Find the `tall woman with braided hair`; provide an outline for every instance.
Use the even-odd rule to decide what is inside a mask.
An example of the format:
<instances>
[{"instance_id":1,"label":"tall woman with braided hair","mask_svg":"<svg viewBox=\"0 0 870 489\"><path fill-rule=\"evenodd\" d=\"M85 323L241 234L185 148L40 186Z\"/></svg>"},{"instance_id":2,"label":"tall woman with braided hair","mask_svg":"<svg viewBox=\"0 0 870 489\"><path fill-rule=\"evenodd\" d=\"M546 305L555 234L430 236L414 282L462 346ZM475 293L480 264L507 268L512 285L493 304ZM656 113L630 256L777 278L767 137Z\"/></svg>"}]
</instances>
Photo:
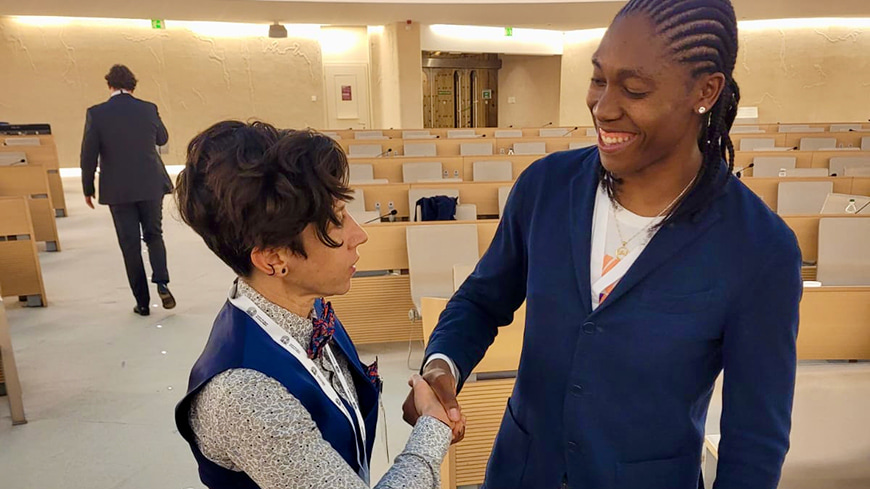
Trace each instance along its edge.
<instances>
[{"instance_id":1,"label":"tall woman with braided hair","mask_svg":"<svg viewBox=\"0 0 870 489\"><path fill-rule=\"evenodd\" d=\"M630 0L616 17L591 60L594 70L586 99L599 135L598 147L553 154L532 165L516 182L493 243L473 273L449 303L430 339L423 373L454 420L462 415L455 396L502 326L511 323L514 311L526 300L527 312L522 355L515 383L488 466L485 487L493 489L694 489L701 486L700 463L707 411L717 377L724 370L723 408L716 489L776 489L788 445L795 372L801 256L794 236L784 223L732 174L734 154L729 134L741 96L733 75L738 46L735 14L729 0ZM413 397L408 398L405 418L414 421Z\"/></svg>"}]
</instances>

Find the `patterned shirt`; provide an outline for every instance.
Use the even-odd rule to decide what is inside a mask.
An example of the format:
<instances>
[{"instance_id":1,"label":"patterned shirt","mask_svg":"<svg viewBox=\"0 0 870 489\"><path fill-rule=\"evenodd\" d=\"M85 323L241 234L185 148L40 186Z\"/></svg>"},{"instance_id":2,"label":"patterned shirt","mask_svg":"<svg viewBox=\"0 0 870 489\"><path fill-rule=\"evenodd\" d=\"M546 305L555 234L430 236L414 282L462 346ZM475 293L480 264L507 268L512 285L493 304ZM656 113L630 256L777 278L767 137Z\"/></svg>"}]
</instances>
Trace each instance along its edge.
<instances>
[{"instance_id":1,"label":"patterned shirt","mask_svg":"<svg viewBox=\"0 0 870 489\"><path fill-rule=\"evenodd\" d=\"M193 400L190 412L190 421L198 447L206 458L226 469L245 472L262 489L308 488L313 489L367 489L366 484L322 436L313 419L303 405L278 381L258 371L247 369L230 369L216 376L208 382ZM414 428L403 452L396 457L394 464L374 489L436 489L440 487L440 465L447 452L451 437L451 429L437 419L426 416L420 419ZM267 300L240 279L237 291L251 300L303 346L309 344L313 331L311 318L303 318ZM342 398L356 400L356 392L345 392L330 363L321 356L315 362ZM335 355L348 385L353 385L344 355L336 349Z\"/></svg>"}]
</instances>

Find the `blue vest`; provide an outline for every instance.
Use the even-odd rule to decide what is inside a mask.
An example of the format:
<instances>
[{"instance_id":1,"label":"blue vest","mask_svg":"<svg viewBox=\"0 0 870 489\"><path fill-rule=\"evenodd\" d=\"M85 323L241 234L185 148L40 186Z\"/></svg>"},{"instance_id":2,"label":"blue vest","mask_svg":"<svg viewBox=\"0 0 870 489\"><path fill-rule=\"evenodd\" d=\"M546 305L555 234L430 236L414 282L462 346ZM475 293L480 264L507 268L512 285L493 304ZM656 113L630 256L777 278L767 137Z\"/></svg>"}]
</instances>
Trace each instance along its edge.
<instances>
[{"instance_id":1,"label":"blue vest","mask_svg":"<svg viewBox=\"0 0 870 489\"><path fill-rule=\"evenodd\" d=\"M208 460L198 449L189 420L190 405L196 394L215 376L229 369L242 368L256 370L280 382L307 409L323 436L355 471L359 473L356 448L356 436L347 419L323 392L313 378L290 353L271 339L265 331L244 312L227 302L216 318L208 341L203 352L191 371L188 392L175 409L176 422L179 432L189 444L198 463L201 481L211 489L253 489L258 487L245 473L228 470ZM362 363L350 338L337 319L335 331L331 345L341 351L347 358L365 424L368 462L370 462L377 420L379 390L368 380ZM320 315L323 305L319 299L315 304L315 311ZM345 402L348 411L352 414L354 410Z\"/></svg>"}]
</instances>

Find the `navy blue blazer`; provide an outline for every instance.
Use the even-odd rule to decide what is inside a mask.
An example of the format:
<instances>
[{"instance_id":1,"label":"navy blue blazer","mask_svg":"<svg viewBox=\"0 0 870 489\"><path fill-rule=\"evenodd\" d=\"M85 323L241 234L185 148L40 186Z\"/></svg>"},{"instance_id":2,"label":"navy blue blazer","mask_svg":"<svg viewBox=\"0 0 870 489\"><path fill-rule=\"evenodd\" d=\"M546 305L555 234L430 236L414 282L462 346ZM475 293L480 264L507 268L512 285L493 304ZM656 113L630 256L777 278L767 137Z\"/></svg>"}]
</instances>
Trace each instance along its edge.
<instances>
[{"instance_id":1,"label":"navy blue blazer","mask_svg":"<svg viewBox=\"0 0 870 489\"><path fill-rule=\"evenodd\" d=\"M592 312L590 275L591 229L600 162L597 148L555 153L533 164L517 181L492 244L472 274L448 304L430 338L427 354L444 353L454 360L460 372L460 386L493 341L499 326L511 324L514 311L527 299L527 313L523 347L518 374L487 469L485 488L557 489L566 475L571 489L697 489L707 409L717 376L724 369L724 393L717 489L776 489L788 445L796 364L798 309L802 291L800 252L793 232L739 180L731 178L709 207L695 216L661 228L600 308Z\"/></svg>"}]
</instances>

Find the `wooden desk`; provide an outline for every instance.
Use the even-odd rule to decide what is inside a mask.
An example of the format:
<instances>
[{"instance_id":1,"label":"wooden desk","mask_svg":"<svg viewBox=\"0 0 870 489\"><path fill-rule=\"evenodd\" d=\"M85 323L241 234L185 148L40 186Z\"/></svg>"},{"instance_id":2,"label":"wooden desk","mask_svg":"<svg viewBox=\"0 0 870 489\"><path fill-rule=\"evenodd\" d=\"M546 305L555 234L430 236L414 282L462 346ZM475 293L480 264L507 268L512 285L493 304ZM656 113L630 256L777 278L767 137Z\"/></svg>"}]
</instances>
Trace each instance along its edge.
<instances>
[{"instance_id":1,"label":"wooden desk","mask_svg":"<svg viewBox=\"0 0 870 489\"><path fill-rule=\"evenodd\" d=\"M758 178L748 177L741 180L745 185L757 195L773 210L777 210L779 184L783 182L832 182L834 193L870 195L870 177L808 177Z\"/></svg>"},{"instance_id":2,"label":"wooden desk","mask_svg":"<svg viewBox=\"0 0 870 489\"><path fill-rule=\"evenodd\" d=\"M45 242L48 251L60 251L60 243L56 224L54 207L52 203L47 176L43 167L29 165L23 166L0 167L0 196L5 197L23 196L28 198L35 240L41 242Z\"/></svg>"},{"instance_id":3,"label":"wooden desk","mask_svg":"<svg viewBox=\"0 0 870 489\"><path fill-rule=\"evenodd\" d=\"M0 289L0 383L5 385L6 394L10 407L11 416L13 425L20 425L27 423L23 405L22 394L20 382L9 330L9 325L2 296L4 295Z\"/></svg>"},{"instance_id":4,"label":"wooden desk","mask_svg":"<svg viewBox=\"0 0 870 489\"><path fill-rule=\"evenodd\" d=\"M362 164L367 164L372 166L374 177L376 179L386 179L391 183L404 183L403 174L403 164L408 163L431 162L438 162L442 164L443 170L447 171L450 178L458 177L462 179L465 172L464 167L464 158L459 156L447 157L438 156L434 157L416 157L394 156L395 157L372 158L356 158L349 160L351 165Z\"/></svg>"},{"instance_id":5,"label":"wooden desk","mask_svg":"<svg viewBox=\"0 0 870 489\"><path fill-rule=\"evenodd\" d=\"M520 354L522 348L526 311L525 303L514 313L514 320L510 325L499 328L499 332L495 340L480 363L474 368L473 373L478 374L482 373L511 372L518 370ZM449 299L425 297L422 300L422 335L425 345L437 325L438 319L446 306Z\"/></svg>"},{"instance_id":6,"label":"wooden desk","mask_svg":"<svg viewBox=\"0 0 870 489\"><path fill-rule=\"evenodd\" d=\"M798 359L803 360L870 360L870 286L866 287L835 287L805 288L800 308L800 329L798 339Z\"/></svg>"},{"instance_id":7,"label":"wooden desk","mask_svg":"<svg viewBox=\"0 0 870 489\"><path fill-rule=\"evenodd\" d=\"M787 147L793 145L787 144L787 133L766 133L762 134L760 133L754 134L750 133L738 134L731 134L731 139L735 149L740 150L740 142L745 139L775 139L774 147Z\"/></svg>"},{"instance_id":8,"label":"wooden desk","mask_svg":"<svg viewBox=\"0 0 870 489\"><path fill-rule=\"evenodd\" d=\"M392 184L366 185L357 185L356 189L364 194L366 211L377 211L379 203L381 215L389 212L389 204L392 203L397 211L397 217L411 220L413 215L409 200L409 193L411 189L425 189L429 190L448 189L457 189L459 193L459 204L476 204L478 216L499 216L499 202L498 195L500 187L512 187L514 182L448 182L444 183Z\"/></svg>"},{"instance_id":9,"label":"wooden desk","mask_svg":"<svg viewBox=\"0 0 870 489\"><path fill-rule=\"evenodd\" d=\"M0 197L0 237L4 238L0 243L0 288L5 294L18 297L26 297L28 305L41 306L46 306L47 302L36 245L30 212L26 197Z\"/></svg>"},{"instance_id":10,"label":"wooden desk","mask_svg":"<svg viewBox=\"0 0 870 489\"><path fill-rule=\"evenodd\" d=\"M39 146L10 146L0 145L0 152L24 152L27 156L29 165L40 166L44 168L47 175L51 197L57 217L63 217L67 215L67 210L63 188L62 180L59 173L59 160L56 146L52 135L26 136L8 136L0 135L0 142L8 139L39 138L40 142Z\"/></svg>"}]
</instances>

